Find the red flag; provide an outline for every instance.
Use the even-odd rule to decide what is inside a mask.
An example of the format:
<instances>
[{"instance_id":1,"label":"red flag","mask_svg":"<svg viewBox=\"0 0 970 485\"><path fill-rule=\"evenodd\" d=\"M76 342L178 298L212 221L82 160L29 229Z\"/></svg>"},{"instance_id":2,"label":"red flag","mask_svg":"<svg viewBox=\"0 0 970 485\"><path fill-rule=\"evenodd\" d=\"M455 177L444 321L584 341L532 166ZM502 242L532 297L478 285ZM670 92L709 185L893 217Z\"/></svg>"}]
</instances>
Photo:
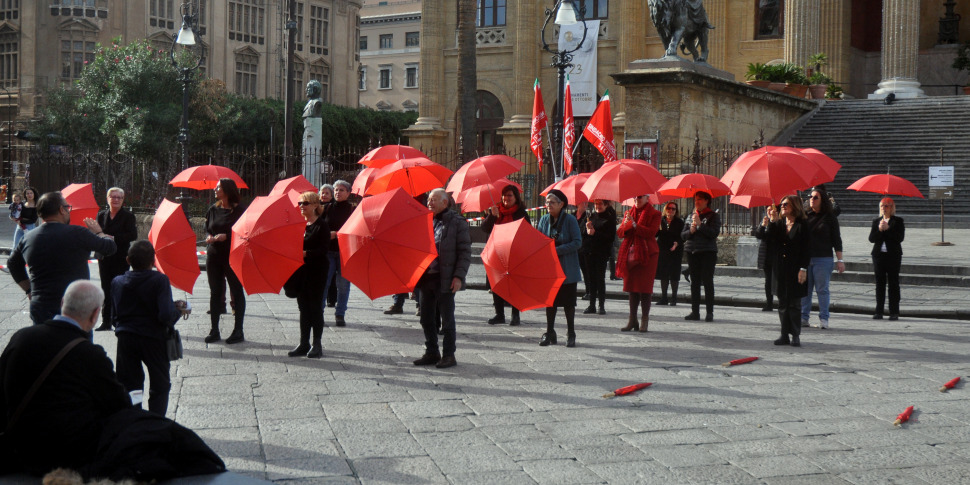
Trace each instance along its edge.
<instances>
[{"instance_id":1,"label":"red flag","mask_svg":"<svg viewBox=\"0 0 970 485\"><path fill-rule=\"evenodd\" d=\"M609 95L607 91L597 106L582 135L599 150L604 157L604 163L608 163L617 160L612 127L610 108Z\"/></svg>"},{"instance_id":2,"label":"red flag","mask_svg":"<svg viewBox=\"0 0 970 485\"><path fill-rule=\"evenodd\" d=\"M573 159L572 154L575 141L575 128L571 98L571 92L569 80L567 75L564 96L563 145L563 152L562 157L564 170L563 175L568 176L573 170Z\"/></svg>"},{"instance_id":3,"label":"red flag","mask_svg":"<svg viewBox=\"0 0 970 485\"><path fill-rule=\"evenodd\" d=\"M538 160L538 165L539 171L541 171L543 162L542 155L542 147L541 130L546 127L547 119L544 109L544 105L542 97L541 90L538 79L536 79L534 85L534 102L531 126L530 142L531 148Z\"/></svg>"}]
</instances>

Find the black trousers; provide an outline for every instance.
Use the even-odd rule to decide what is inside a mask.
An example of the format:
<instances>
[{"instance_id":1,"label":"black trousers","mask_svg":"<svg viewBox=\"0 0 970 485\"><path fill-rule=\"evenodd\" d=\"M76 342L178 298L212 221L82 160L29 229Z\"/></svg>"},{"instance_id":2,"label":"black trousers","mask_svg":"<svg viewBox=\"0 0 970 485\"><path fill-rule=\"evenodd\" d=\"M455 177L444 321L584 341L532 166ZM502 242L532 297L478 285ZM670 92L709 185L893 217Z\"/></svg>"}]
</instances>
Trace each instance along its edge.
<instances>
[{"instance_id":1,"label":"black trousers","mask_svg":"<svg viewBox=\"0 0 970 485\"><path fill-rule=\"evenodd\" d=\"M129 332L117 332L116 372L119 380L127 391L143 390L145 375L142 368L143 362L147 369L150 385L148 396L148 411L165 417L171 387L170 368L165 341Z\"/></svg>"},{"instance_id":2,"label":"black trousers","mask_svg":"<svg viewBox=\"0 0 970 485\"><path fill-rule=\"evenodd\" d=\"M130 269L127 261L118 262L113 259L103 259L99 261L99 274L101 287L105 295L105 301L102 311L102 322L112 325L112 316L113 312L111 296L111 283L114 278L123 274Z\"/></svg>"},{"instance_id":3,"label":"black trousers","mask_svg":"<svg viewBox=\"0 0 970 485\"><path fill-rule=\"evenodd\" d=\"M607 265L609 258L609 252L594 252L585 256L587 272L584 276L586 284L587 291L590 295L590 304L598 299L601 308L605 301L605 282Z\"/></svg>"},{"instance_id":4,"label":"black trousers","mask_svg":"<svg viewBox=\"0 0 970 485\"><path fill-rule=\"evenodd\" d=\"M230 266L228 254L224 256L217 254L212 254L211 249L206 258L206 272L210 290L210 318L213 329L218 329L219 318L225 303L226 282L227 281L232 300L235 304L235 328L242 329L246 306L246 300L243 288L239 280Z\"/></svg>"},{"instance_id":5,"label":"black trousers","mask_svg":"<svg viewBox=\"0 0 970 485\"><path fill-rule=\"evenodd\" d=\"M441 288L440 274L435 273L423 275L416 286L421 289L419 303L421 311L420 322L422 326L426 340L425 345L427 354L447 356L454 356L456 349L455 294L447 288ZM438 336L438 321L439 316L443 337L442 347L439 351Z\"/></svg>"},{"instance_id":6,"label":"black trousers","mask_svg":"<svg viewBox=\"0 0 970 485\"><path fill-rule=\"evenodd\" d=\"M873 256L874 269L876 280L876 314L882 314L884 309L886 294L886 289L887 283L889 290L889 315L899 315L900 294L899 277L901 265L901 255L880 252Z\"/></svg>"},{"instance_id":7,"label":"black trousers","mask_svg":"<svg viewBox=\"0 0 970 485\"><path fill-rule=\"evenodd\" d=\"M701 288L703 285L705 297L706 309L708 313L713 312L714 302L714 282L713 280L715 267L717 260L717 253L708 251L702 252L688 253L687 257L691 278L691 301L693 313L699 313L700 297Z\"/></svg>"},{"instance_id":8,"label":"black trousers","mask_svg":"<svg viewBox=\"0 0 970 485\"><path fill-rule=\"evenodd\" d=\"M765 284L764 286L766 298L766 303L771 304L773 300L772 288L773 268L773 263L766 260L764 264L764 270Z\"/></svg>"},{"instance_id":9,"label":"black trousers","mask_svg":"<svg viewBox=\"0 0 970 485\"><path fill-rule=\"evenodd\" d=\"M324 288L321 283L320 285L310 285L302 290L297 297L297 302L300 314L299 318L300 328L300 346L310 344L310 335L312 330L313 338L313 345L321 345L322 332L324 325L323 303L324 299Z\"/></svg>"}]
</instances>

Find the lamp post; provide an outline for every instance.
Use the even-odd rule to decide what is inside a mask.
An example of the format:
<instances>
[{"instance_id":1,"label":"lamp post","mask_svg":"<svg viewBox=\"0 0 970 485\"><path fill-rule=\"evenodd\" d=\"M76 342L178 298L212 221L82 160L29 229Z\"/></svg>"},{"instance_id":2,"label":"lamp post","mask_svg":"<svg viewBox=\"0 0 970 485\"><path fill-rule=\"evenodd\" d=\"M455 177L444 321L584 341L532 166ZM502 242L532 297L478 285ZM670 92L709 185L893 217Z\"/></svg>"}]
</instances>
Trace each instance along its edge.
<instances>
[{"instance_id":1,"label":"lamp post","mask_svg":"<svg viewBox=\"0 0 970 485\"><path fill-rule=\"evenodd\" d=\"M179 74L178 80L183 84L182 101L181 127L177 138L181 146L181 170L186 170L188 162L188 143L190 138L188 127L189 87L193 80L195 72L201 64L204 58L204 50L200 42L201 36L197 29L198 13L193 7L189 0L186 0L180 7L180 13L182 17L182 24L180 30L174 37L170 53L172 64ZM181 202L191 197L184 195L184 189L180 189L179 201Z\"/></svg>"},{"instance_id":2,"label":"lamp post","mask_svg":"<svg viewBox=\"0 0 970 485\"><path fill-rule=\"evenodd\" d=\"M585 9L576 9L573 0L558 0L554 8L545 10L545 19L540 33L543 49L552 54L552 61L550 66L556 68L558 73L558 79L557 100L553 117L552 156L555 171L555 160L558 153L560 159L558 163L562 164L564 92L564 86L566 69L572 67L573 53L581 48L587 35L587 26L583 15ZM572 25L583 22L583 36L572 50L557 43L557 49L551 49L546 39L546 28L555 15L554 25L563 26ZM577 20L577 11L579 15Z\"/></svg>"},{"instance_id":3,"label":"lamp post","mask_svg":"<svg viewBox=\"0 0 970 485\"><path fill-rule=\"evenodd\" d=\"M5 86L0 86L0 90L4 92L7 100L6 107L9 112L7 131L7 155L3 161L7 163L3 164L2 176L8 186L7 197L8 198L2 202L7 203L12 200L13 186L13 172L12 161L13 157L12 148L12 140L13 120L14 114L11 106L12 94Z\"/></svg>"}]
</instances>

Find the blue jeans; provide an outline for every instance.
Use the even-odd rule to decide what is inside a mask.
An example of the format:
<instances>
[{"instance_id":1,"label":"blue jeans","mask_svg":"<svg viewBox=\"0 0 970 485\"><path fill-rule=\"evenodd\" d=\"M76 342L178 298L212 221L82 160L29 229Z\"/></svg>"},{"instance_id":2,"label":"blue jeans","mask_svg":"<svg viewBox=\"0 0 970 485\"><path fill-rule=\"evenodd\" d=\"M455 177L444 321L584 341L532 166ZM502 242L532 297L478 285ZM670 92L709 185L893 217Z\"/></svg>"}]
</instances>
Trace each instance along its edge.
<instances>
[{"instance_id":1,"label":"blue jeans","mask_svg":"<svg viewBox=\"0 0 970 485\"><path fill-rule=\"evenodd\" d=\"M37 224L29 224L25 225L25 228L21 228L19 223L17 223L15 228L12 250L16 248L20 241L28 231L35 228Z\"/></svg>"},{"instance_id":2,"label":"blue jeans","mask_svg":"<svg viewBox=\"0 0 970 485\"><path fill-rule=\"evenodd\" d=\"M811 258L807 273L807 277L808 295L802 298L801 307L801 318L804 322L809 319L812 306L812 295L813 289L818 296L819 310L818 315L820 320L829 320L830 289L829 291L831 277L834 267L834 259L830 256L824 257L815 257Z\"/></svg>"},{"instance_id":3,"label":"blue jeans","mask_svg":"<svg viewBox=\"0 0 970 485\"><path fill-rule=\"evenodd\" d=\"M342 277L340 270L340 255L338 251L328 251L328 272L324 289L323 295L327 295L331 284L336 284L337 288L337 302L335 306L335 316L344 316L348 305L350 286L350 282ZM324 307L326 304L326 299L324 298Z\"/></svg>"}]
</instances>

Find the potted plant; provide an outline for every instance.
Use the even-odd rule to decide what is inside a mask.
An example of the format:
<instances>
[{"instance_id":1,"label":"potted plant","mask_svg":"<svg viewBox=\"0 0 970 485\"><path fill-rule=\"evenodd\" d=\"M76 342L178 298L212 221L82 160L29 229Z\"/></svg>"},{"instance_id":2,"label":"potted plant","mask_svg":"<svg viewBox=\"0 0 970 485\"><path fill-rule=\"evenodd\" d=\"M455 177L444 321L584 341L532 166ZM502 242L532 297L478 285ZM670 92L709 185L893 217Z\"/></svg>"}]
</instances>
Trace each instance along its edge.
<instances>
[{"instance_id":1,"label":"potted plant","mask_svg":"<svg viewBox=\"0 0 970 485\"><path fill-rule=\"evenodd\" d=\"M768 88L772 90L781 92L785 88L786 78L786 64L775 64L773 65L766 65L764 69L764 79L770 82Z\"/></svg>"},{"instance_id":2,"label":"potted plant","mask_svg":"<svg viewBox=\"0 0 970 485\"><path fill-rule=\"evenodd\" d=\"M826 100L839 100L843 99L844 92L842 87L838 85L834 84L829 84L826 90L825 95Z\"/></svg>"},{"instance_id":3,"label":"potted plant","mask_svg":"<svg viewBox=\"0 0 970 485\"><path fill-rule=\"evenodd\" d=\"M812 99L822 99L825 95L829 84L832 84L832 79L820 71L815 71L808 77L809 89Z\"/></svg>"},{"instance_id":4,"label":"potted plant","mask_svg":"<svg viewBox=\"0 0 970 485\"><path fill-rule=\"evenodd\" d=\"M956 56L951 67L960 71L970 71L970 41L967 41L958 48ZM970 95L970 79L968 79L968 83L963 89L965 94Z\"/></svg>"},{"instance_id":5,"label":"potted plant","mask_svg":"<svg viewBox=\"0 0 970 485\"><path fill-rule=\"evenodd\" d=\"M770 67L762 63L749 63L747 66L747 71L745 75L746 81L749 85L765 89L767 89L771 81L768 79Z\"/></svg>"},{"instance_id":6,"label":"potted plant","mask_svg":"<svg viewBox=\"0 0 970 485\"><path fill-rule=\"evenodd\" d=\"M821 72L821 68L827 65L827 61L828 59L825 53L820 52L813 55L808 58L807 63L809 76L817 72Z\"/></svg>"},{"instance_id":7,"label":"potted plant","mask_svg":"<svg viewBox=\"0 0 970 485\"><path fill-rule=\"evenodd\" d=\"M786 86L783 92L796 97L803 98L806 96L808 89L808 80L804 74L802 68L797 65L789 63L784 63L783 76Z\"/></svg>"}]
</instances>

